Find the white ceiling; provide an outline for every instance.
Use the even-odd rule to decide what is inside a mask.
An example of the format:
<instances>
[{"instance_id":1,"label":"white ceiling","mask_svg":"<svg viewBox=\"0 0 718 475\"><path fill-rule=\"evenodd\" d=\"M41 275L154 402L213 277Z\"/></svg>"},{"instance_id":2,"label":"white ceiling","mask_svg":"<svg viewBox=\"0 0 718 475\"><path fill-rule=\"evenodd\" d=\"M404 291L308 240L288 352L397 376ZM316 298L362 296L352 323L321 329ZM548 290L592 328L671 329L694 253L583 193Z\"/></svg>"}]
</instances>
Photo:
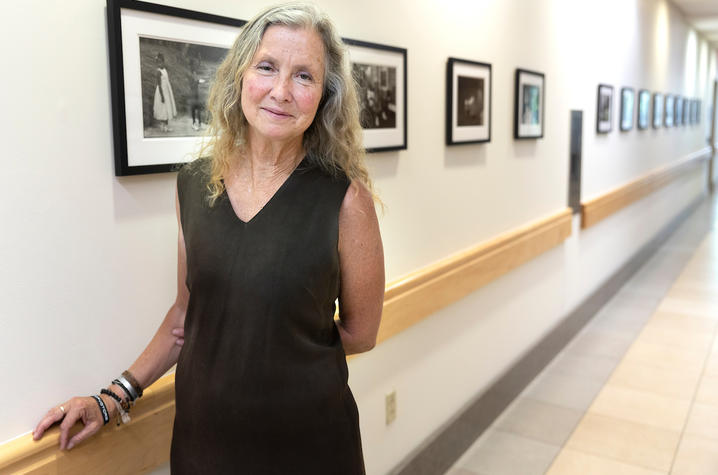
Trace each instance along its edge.
<instances>
[{"instance_id":1,"label":"white ceiling","mask_svg":"<svg viewBox=\"0 0 718 475\"><path fill-rule=\"evenodd\" d=\"M672 0L675 5L685 14L687 20L705 37L714 45L718 47L718 0Z\"/></svg>"}]
</instances>

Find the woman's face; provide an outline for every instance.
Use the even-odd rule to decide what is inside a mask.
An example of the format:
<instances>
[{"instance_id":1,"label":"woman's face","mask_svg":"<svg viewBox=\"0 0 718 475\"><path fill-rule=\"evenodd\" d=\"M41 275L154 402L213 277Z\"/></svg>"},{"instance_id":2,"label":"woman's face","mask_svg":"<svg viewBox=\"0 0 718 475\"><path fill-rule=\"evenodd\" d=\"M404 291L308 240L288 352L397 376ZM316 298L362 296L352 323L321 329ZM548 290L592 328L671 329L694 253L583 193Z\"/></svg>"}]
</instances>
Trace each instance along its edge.
<instances>
[{"instance_id":1,"label":"woman's face","mask_svg":"<svg viewBox=\"0 0 718 475\"><path fill-rule=\"evenodd\" d=\"M266 30L258 48L242 81L241 102L242 110L249 124L249 141L259 140L284 141L301 140L304 132L312 123L322 96L324 75L324 61L325 53L323 43L319 35L314 31L277 25L273 25Z\"/></svg>"}]
</instances>

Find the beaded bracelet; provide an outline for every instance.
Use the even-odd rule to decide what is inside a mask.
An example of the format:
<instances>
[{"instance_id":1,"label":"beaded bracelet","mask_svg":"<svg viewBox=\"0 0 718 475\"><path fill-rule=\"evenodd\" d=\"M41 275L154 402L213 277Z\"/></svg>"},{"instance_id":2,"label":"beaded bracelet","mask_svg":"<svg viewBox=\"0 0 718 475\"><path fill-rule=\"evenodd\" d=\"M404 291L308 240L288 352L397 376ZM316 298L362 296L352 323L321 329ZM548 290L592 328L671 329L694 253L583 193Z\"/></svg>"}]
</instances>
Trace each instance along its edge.
<instances>
[{"instance_id":1,"label":"beaded bracelet","mask_svg":"<svg viewBox=\"0 0 718 475\"><path fill-rule=\"evenodd\" d=\"M128 413L123 406L123 403L119 396L118 396L113 392L107 389L102 389L100 394L105 394L111 397L113 402L118 410L118 416L116 425L119 426L121 421L124 424L130 423L131 419Z\"/></svg>"},{"instance_id":2,"label":"beaded bracelet","mask_svg":"<svg viewBox=\"0 0 718 475\"><path fill-rule=\"evenodd\" d=\"M124 401L121 397L111 390L106 388L101 390L101 394L105 394L109 396L118 403L119 403L123 410L127 412L129 412L131 406L130 405L129 401Z\"/></svg>"},{"instance_id":3,"label":"beaded bracelet","mask_svg":"<svg viewBox=\"0 0 718 475\"><path fill-rule=\"evenodd\" d=\"M123 377L130 383L138 395L137 398L142 397L143 393L143 390L141 386L137 380L132 374L129 370L125 370L124 372L123 370L122 377Z\"/></svg>"},{"instance_id":4,"label":"beaded bracelet","mask_svg":"<svg viewBox=\"0 0 718 475\"><path fill-rule=\"evenodd\" d=\"M101 398L97 395L93 395L92 398L94 398L100 408L102 414L103 420L103 425L106 425L109 421L109 414L107 409L104 403Z\"/></svg>"}]
</instances>

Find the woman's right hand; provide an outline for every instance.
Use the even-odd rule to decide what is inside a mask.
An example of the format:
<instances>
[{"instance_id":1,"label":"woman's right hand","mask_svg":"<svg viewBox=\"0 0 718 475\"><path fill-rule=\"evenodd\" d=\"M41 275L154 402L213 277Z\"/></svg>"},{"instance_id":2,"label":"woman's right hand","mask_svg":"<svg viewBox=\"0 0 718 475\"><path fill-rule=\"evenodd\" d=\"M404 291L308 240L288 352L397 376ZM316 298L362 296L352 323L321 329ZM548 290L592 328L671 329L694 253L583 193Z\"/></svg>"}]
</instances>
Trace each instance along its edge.
<instances>
[{"instance_id":1,"label":"woman's right hand","mask_svg":"<svg viewBox=\"0 0 718 475\"><path fill-rule=\"evenodd\" d=\"M39 440L50 426L57 422L62 420L60 427L60 450L70 450L78 444L98 431L103 425L103 418L97 403L92 397L75 397L59 406L49 410L45 416L39 423L33 432L33 440ZM69 440L69 434L70 430L78 420L82 421L84 428Z\"/></svg>"}]
</instances>

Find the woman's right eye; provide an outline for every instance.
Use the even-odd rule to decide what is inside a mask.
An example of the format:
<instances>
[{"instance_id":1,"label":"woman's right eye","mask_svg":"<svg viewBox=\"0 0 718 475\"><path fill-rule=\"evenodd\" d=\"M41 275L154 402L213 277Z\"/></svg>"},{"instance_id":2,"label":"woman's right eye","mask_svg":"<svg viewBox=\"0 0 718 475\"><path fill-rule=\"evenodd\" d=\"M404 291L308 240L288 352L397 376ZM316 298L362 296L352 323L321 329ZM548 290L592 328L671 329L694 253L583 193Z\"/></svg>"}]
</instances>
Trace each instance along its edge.
<instances>
[{"instance_id":1,"label":"woman's right eye","mask_svg":"<svg viewBox=\"0 0 718 475\"><path fill-rule=\"evenodd\" d=\"M269 72L273 70L273 68L271 64L262 62L263 63L259 63L256 67L257 70L265 72Z\"/></svg>"}]
</instances>

